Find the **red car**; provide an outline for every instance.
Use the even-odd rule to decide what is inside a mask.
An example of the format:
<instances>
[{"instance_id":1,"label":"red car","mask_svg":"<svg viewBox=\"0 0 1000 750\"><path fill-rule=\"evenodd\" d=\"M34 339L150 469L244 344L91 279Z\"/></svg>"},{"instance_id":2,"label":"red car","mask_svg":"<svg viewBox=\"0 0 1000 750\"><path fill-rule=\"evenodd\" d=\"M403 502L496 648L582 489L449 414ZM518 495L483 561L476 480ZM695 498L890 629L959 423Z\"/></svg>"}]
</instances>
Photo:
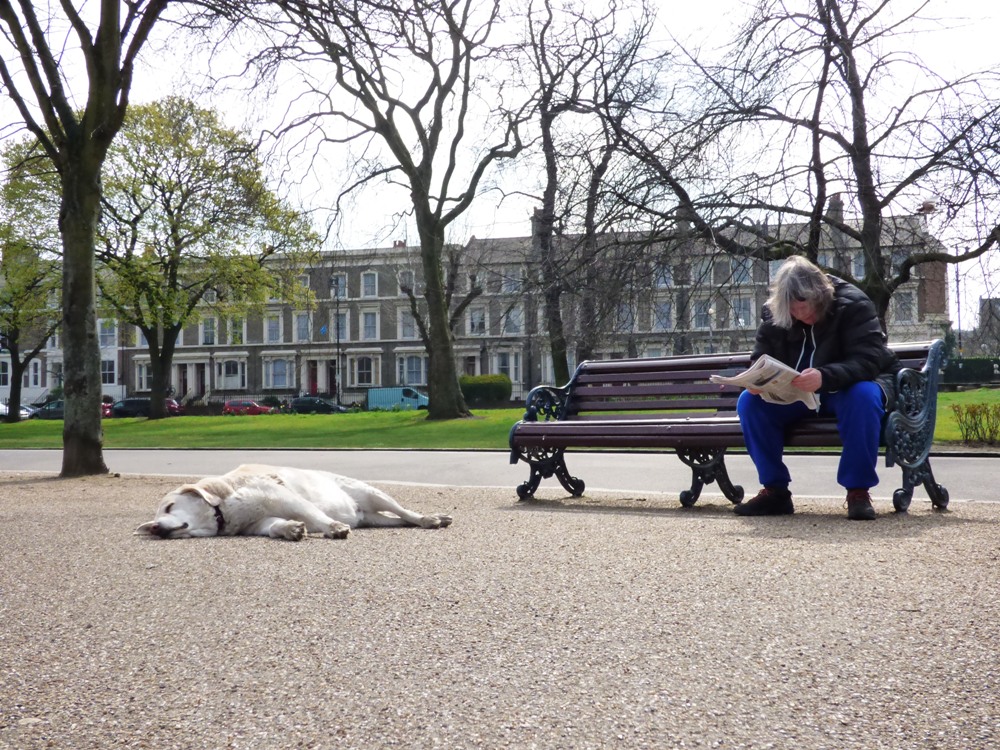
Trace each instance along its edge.
<instances>
[{"instance_id":1,"label":"red car","mask_svg":"<svg viewBox=\"0 0 1000 750\"><path fill-rule=\"evenodd\" d=\"M276 409L272 407L265 406L252 400L231 400L225 402L222 413L225 415L254 415L275 413Z\"/></svg>"}]
</instances>

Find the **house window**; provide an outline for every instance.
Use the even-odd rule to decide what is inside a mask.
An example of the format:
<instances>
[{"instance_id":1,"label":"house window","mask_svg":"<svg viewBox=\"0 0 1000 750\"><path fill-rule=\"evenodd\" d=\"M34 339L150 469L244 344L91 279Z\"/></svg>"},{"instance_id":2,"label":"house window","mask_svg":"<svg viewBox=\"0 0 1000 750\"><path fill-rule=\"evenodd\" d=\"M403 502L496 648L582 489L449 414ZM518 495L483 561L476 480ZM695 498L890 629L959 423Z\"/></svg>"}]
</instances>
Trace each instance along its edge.
<instances>
[{"instance_id":1,"label":"house window","mask_svg":"<svg viewBox=\"0 0 1000 750\"><path fill-rule=\"evenodd\" d=\"M417 329L414 317L411 310L403 309L399 313L399 338L404 339L417 339Z\"/></svg>"},{"instance_id":2,"label":"house window","mask_svg":"<svg viewBox=\"0 0 1000 750\"><path fill-rule=\"evenodd\" d=\"M399 296L406 296L404 289L408 289L416 295L416 290L414 284L414 272L410 270L399 271L398 278Z\"/></svg>"},{"instance_id":3,"label":"house window","mask_svg":"<svg viewBox=\"0 0 1000 750\"><path fill-rule=\"evenodd\" d=\"M468 331L469 335L485 335L486 331L486 311L485 307L471 307L468 312Z\"/></svg>"},{"instance_id":4,"label":"house window","mask_svg":"<svg viewBox=\"0 0 1000 750\"><path fill-rule=\"evenodd\" d=\"M345 310L341 312L335 312L333 318L334 340L337 341L345 341L349 339L347 324L347 314Z\"/></svg>"},{"instance_id":5,"label":"house window","mask_svg":"<svg viewBox=\"0 0 1000 750\"><path fill-rule=\"evenodd\" d=\"M292 362L282 359L264 360L264 387L267 388L279 389L291 387L292 384L290 378L294 366Z\"/></svg>"},{"instance_id":6,"label":"house window","mask_svg":"<svg viewBox=\"0 0 1000 750\"><path fill-rule=\"evenodd\" d=\"M733 284L749 284L752 280L752 264L750 259L745 257L734 257L730 259L730 265L731 279Z\"/></svg>"},{"instance_id":7,"label":"house window","mask_svg":"<svg viewBox=\"0 0 1000 750\"><path fill-rule=\"evenodd\" d=\"M522 271L518 266L506 269L501 279L501 292L505 294L519 294L522 290Z\"/></svg>"},{"instance_id":8,"label":"house window","mask_svg":"<svg viewBox=\"0 0 1000 750\"><path fill-rule=\"evenodd\" d=\"M246 362L241 360L226 360L221 362L217 363L217 387L225 389L246 389Z\"/></svg>"},{"instance_id":9,"label":"house window","mask_svg":"<svg viewBox=\"0 0 1000 750\"><path fill-rule=\"evenodd\" d=\"M913 292L896 292L893 299L894 304L895 320L896 323L911 323L915 322Z\"/></svg>"},{"instance_id":10,"label":"house window","mask_svg":"<svg viewBox=\"0 0 1000 750\"><path fill-rule=\"evenodd\" d=\"M117 338L116 334L117 330L116 322L113 320L101 320L99 323L99 348L112 348L116 346L117 342Z\"/></svg>"},{"instance_id":11,"label":"house window","mask_svg":"<svg viewBox=\"0 0 1000 750\"><path fill-rule=\"evenodd\" d=\"M217 302L217 293L215 289L211 290L207 290L203 297L204 301L210 304L213 304Z\"/></svg>"},{"instance_id":12,"label":"house window","mask_svg":"<svg viewBox=\"0 0 1000 750\"><path fill-rule=\"evenodd\" d=\"M422 385L426 384L426 367L427 357L418 355L409 355L398 358L398 382L402 385Z\"/></svg>"},{"instance_id":13,"label":"house window","mask_svg":"<svg viewBox=\"0 0 1000 750\"><path fill-rule=\"evenodd\" d=\"M520 353L498 352L496 356L497 368L497 372L503 375L507 375L513 383L520 383Z\"/></svg>"},{"instance_id":14,"label":"house window","mask_svg":"<svg viewBox=\"0 0 1000 750\"><path fill-rule=\"evenodd\" d=\"M523 331L523 313L521 307L515 307L507 312L503 320L503 333L510 335L520 335Z\"/></svg>"},{"instance_id":15,"label":"house window","mask_svg":"<svg viewBox=\"0 0 1000 750\"><path fill-rule=\"evenodd\" d=\"M654 304L652 326L652 330L657 331L667 331L671 329L672 325L672 301L659 301Z\"/></svg>"},{"instance_id":16,"label":"house window","mask_svg":"<svg viewBox=\"0 0 1000 750\"><path fill-rule=\"evenodd\" d=\"M336 299L346 299L347 295L347 275L338 273L331 276L330 284L331 286L331 298Z\"/></svg>"},{"instance_id":17,"label":"house window","mask_svg":"<svg viewBox=\"0 0 1000 750\"><path fill-rule=\"evenodd\" d=\"M101 381L103 385L114 385L116 381L115 372L115 360L101 360Z\"/></svg>"},{"instance_id":18,"label":"house window","mask_svg":"<svg viewBox=\"0 0 1000 750\"><path fill-rule=\"evenodd\" d=\"M5 361L0 361L0 387L8 387L10 384L10 363Z\"/></svg>"},{"instance_id":19,"label":"house window","mask_svg":"<svg viewBox=\"0 0 1000 750\"><path fill-rule=\"evenodd\" d=\"M151 390L152 384L152 373L150 365L147 363L138 363L136 369L136 389L139 391L147 391Z\"/></svg>"},{"instance_id":20,"label":"house window","mask_svg":"<svg viewBox=\"0 0 1000 750\"><path fill-rule=\"evenodd\" d=\"M692 277L691 281L692 285L708 285L714 283L713 276L713 271L714 263L712 258L699 258L694 263L692 269Z\"/></svg>"},{"instance_id":21,"label":"house window","mask_svg":"<svg viewBox=\"0 0 1000 750\"><path fill-rule=\"evenodd\" d=\"M768 271L770 280L774 280L776 276L779 269L784 262L783 258L782 260L772 260L768 262Z\"/></svg>"},{"instance_id":22,"label":"house window","mask_svg":"<svg viewBox=\"0 0 1000 750\"><path fill-rule=\"evenodd\" d=\"M265 337L267 343L278 343L282 341L281 330L281 315L268 315L265 321Z\"/></svg>"},{"instance_id":23,"label":"house window","mask_svg":"<svg viewBox=\"0 0 1000 750\"><path fill-rule=\"evenodd\" d=\"M298 277L298 281L301 286L306 289L310 289L310 278L308 274L303 274Z\"/></svg>"},{"instance_id":24,"label":"house window","mask_svg":"<svg viewBox=\"0 0 1000 750\"><path fill-rule=\"evenodd\" d=\"M360 356L350 359L350 372L352 381L352 385L363 386L370 386L377 385L375 359L368 356Z\"/></svg>"},{"instance_id":25,"label":"house window","mask_svg":"<svg viewBox=\"0 0 1000 750\"><path fill-rule=\"evenodd\" d=\"M851 272L855 279L862 279L865 274L865 256L863 252L858 252L853 255L852 262L852 272Z\"/></svg>"},{"instance_id":26,"label":"house window","mask_svg":"<svg viewBox=\"0 0 1000 750\"><path fill-rule=\"evenodd\" d=\"M697 329L707 329L712 327L712 314L711 301L706 299L694 301L694 316L693 327Z\"/></svg>"},{"instance_id":27,"label":"house window","mask_svg":"<svg viewBox=\"0 0 1000 750\"><path fill-rule=\"evenodd\" d=\"M296 342L307 342L311 340L311 324L310 313L295 313L295 324Z\"/></svg>"},{"instance_id":28,"label":"house window","mask_svg":"<svg viewBox=\"0 0 1000 750\"><path fill-rule=\"evenodd\" d=\"M201 345L213 346L216 342L216 322L215 318L204 318L201 323Z\"/></svg>"},{"instance_id":29,"label":"house window","mask_svg":"<svg viewBox=\"0 0 1000 750\"><path fill-rule=\"evenodd\" d=\"M46 344L46 348L52 350L61 350L61 343L60 341L59 332L57 331L49 338Z\"/></svg>"},{"instance_id":30,"label":"house window","mask_svg":"<svg viewBox=\"0 0 1000 750\"><path fill-rule=\"evenodd\" d=\"M376 340L379 338L378 331L378 313L373 311L362 312L362 340Z\"/></svg>"},{"instance_id":31,"label":"house window","mask_svg":"<svg viewBox=\"0 0 1000 750\"><path fill-rule=\"evenodd\" d=\"M362 297L378 297L377 280L377 273L373 272L366 272L362 274Z\"/></svg>"},{"instance_id":32,"label":"house window","mask_svg":"<svg viewBox=\"0 0 1000 750\"><path fill-rule=\"evenodd\" d=\"M228 343L232 345L241 345L245 342L244 321L242 318L230 320L228 339Z\"/></svg>"},{"instance_id":33,"label":"house window","mask_svg":"<svg viewBox=\"0 0 1000 750\"><path fill-rule=\"evenodd\" d=\"M733 322L734 326L738 328L746 328L751 326L753 322L751 308L751 299L745 298L736 298L732 300Z\"/></svg>"},{"instance_id":34,"label":"house window","mask_svg":"<svg viewBox=\"0 0 1000 750\"><path fill-rule=\"evenodd\" d=\"M615 313L614 328L615 332L633 332L635 325L635 310L629 303L621 303L618 307Z\"/></svg>"},{"instance_id":35,"label":"house window","mask_svg":"<svg viewBox=\"0 0 1000 750\"><path fill-rule=\"evenodd\" d=\"M656 275L655 279L657 288L670 288L673 284L673 277L672 268L668 265L664 264L659 266L656 271Z\"/></svg>"}]
</instances>

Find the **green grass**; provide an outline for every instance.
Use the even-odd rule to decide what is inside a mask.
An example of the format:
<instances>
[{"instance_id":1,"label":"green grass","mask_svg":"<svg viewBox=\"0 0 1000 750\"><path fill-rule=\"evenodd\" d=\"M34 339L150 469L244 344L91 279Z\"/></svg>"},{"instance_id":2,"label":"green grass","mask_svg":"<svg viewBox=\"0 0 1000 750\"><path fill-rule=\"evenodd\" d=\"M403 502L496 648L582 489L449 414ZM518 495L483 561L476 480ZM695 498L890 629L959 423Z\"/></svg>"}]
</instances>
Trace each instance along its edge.
<instances>
[{"instance_id":1,"label":"green grass","mask_svg":"<svg viewBox=\"0 0 1000 750\"><path fill-rule=\"evenodd\" d=\"M436 421L427 420L425 412L365 412L331 415L299 415L289 414L246 416L182 417L151 421L146 419L104 419L104 448L358 448L362 449L421 448L472 450L507 449L509 428L523 415L523 408L499 410L477 410L471 419ZM62 449L62 421L58 420L30 420L14 424L0 423L0 449Z\"/></svg>"},{"instance_id":2,"label":"green grass","mask_svg":"<svg viewBox=\"0 0 1000 750\"><path fill-rule=\"evenodd\" d=\"M476 410L472 419L440 421L428 421L424 412L365 412L335 415L273 415L222 417L185 417L151 421L144 419L105 419L104 424L104 448L241 448L254 449L275 448L507 450L510 426L522 416L523 408L496 410ZM62 421L30 420L14 424L0 423L0 449L62 449ZM979 389L939 394L935 441L941 443L961 441L951 404L1000 403L1000 390Z\"/></svg>"}]
</instances>

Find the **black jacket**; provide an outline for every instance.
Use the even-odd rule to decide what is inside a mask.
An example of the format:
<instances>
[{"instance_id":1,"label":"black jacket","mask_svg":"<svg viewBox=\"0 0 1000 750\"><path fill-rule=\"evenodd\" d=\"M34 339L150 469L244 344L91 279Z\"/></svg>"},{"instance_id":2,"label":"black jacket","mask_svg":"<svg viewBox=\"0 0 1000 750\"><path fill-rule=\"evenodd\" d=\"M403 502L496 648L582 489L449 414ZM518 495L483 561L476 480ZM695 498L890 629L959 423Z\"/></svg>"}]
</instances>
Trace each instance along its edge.
<instances>
[{"instance_id":1,"label":"black jacket","mask_svg":"<svg viewBox=\"0 0 1000 750\"><path fill-rule=\"evenodd\" d=\"M757 332L752 360L766 353L801 371L811 366L822 374L821 392L837 391L859 381L878 380L891 404L894 396L894 375L901 368L894 353L889 350L873 303L860 289L839 278L829 276L834 285L834 301L824 318L811 327L796 321L790 329L783 329L773 324L770 311L765 305ZM816 344L810 362L800 363L807 337Z\"/></svg>"}]
</instances>

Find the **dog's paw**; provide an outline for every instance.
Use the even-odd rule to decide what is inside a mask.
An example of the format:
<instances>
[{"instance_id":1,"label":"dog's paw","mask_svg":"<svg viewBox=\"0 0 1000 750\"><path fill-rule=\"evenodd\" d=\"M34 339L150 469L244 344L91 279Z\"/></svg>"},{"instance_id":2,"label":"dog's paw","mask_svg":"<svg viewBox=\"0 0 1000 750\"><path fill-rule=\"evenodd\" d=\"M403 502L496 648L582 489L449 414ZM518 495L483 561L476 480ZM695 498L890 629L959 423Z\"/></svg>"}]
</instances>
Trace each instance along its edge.
<instances>
[{"instance_id":1,"label":"dog's paw","mask_svg":"<svg viewBox=\"0 0 1000 750\"><path fill-rule=\"evenodd\" d=\"M306 524L296 521L281 521L272 525L269 533L272 538L278 538L297 542L302 540L306 535Z\"/></svg>"},{"instance_id":2,"label":"dog's paw","mask_svg":"<svg viewBox=\"0 0 1000 750\"><path fill-rule=\"evenodd\" d=\"M333 522L324 534L325 537L331 539L346 539L351 531L351 527L347 524L337 522Z\"/></svg>"},{"instance_id":3,"label":"dog's paw","mask_svg":"<svg viewBox=\"0 0 1000 750\"><path fill-rule=\"evenodd\" d=\"M422 528L434 529L439 528L444 528L448 526L452 523L452 517L444 514L429 514L422 517L419 523Z\"/></svg>"}]
</instances>

